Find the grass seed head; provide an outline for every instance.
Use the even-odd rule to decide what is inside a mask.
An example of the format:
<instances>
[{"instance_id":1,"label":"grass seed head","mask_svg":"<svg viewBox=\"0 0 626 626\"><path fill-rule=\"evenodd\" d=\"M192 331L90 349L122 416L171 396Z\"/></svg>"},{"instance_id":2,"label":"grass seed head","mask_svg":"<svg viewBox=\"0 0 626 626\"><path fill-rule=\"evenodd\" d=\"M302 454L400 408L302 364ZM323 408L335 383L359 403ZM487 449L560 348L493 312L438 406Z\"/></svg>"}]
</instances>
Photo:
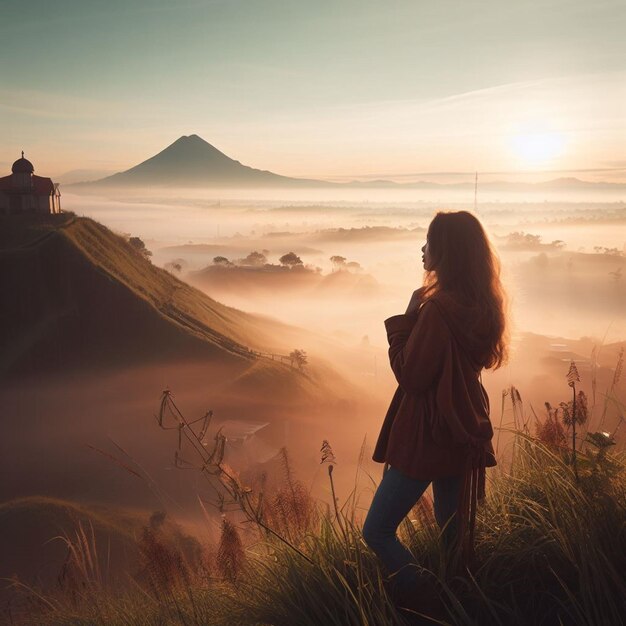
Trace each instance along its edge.
<instances>
[{"instance_id":1,"label":"grass seed head","mask_svg":"<svg viewBox=\"0 0 626 626\"><path fill-rule=\"evenodd\" d=\"M245 554L239 532L235 525L224 517L222 524L220 540L216 558L217 569L222 577L229 582L234 583L242 572L245 562Z\"/></svg>"},{"instance_id":2,"label":"grass seed head","mask_svg":"<svg viewBox=\"0 0 626 626\"><path fill-rule=\"evenodd\" d=\"M568 382L569 387L574 387L575 383L580 382L580 378L579 375L578 370L574 361L572 360L566 377Z\"/></svg>"}]
</instances>

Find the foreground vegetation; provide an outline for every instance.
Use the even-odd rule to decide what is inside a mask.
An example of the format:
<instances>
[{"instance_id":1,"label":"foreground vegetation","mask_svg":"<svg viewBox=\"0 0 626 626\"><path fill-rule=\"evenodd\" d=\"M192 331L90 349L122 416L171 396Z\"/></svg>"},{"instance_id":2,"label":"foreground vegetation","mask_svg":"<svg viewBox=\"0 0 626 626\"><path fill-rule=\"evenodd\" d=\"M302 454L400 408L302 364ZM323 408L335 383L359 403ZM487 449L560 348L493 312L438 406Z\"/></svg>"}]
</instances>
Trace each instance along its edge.
<instances>
[{"instance_id":1,"label":"foreground vegetation","mask_svg":"<svg viewBox=\"0 0 626 626\"><path fill-rule=\"evenodd\" d=\"M74 534L62 536L69 552L55 591L40 592L13 580L16 598L7 614L9 623L142 626L172 625L381 626L408 624L608 626L622 624L626 610L626 457L623 451L615 452L615 433L585 431L594 412L583 392L577 391L578 373L573 362L567 376L573 399L556 407L546 403L546 418L536 420L532 435L519 393L513 386L502 395L511 399L515 424L511 456L488 474L487 498L477 514L476 563L472 570L460 571L443 551L430 500L425 495L399 527L400 536L427 570L422 594L438 593L448 614L435 621L395 607L390 595L390 579L361 537L363 507L358 504L364 478L373 487L375 483L364 468L365 446L361 450L354 490L345 499L337 500L332 473L336 465L331 445L324 441L320 458L328 471L331 505L315 501L293 472L286 449L278 457L278 476L237 474L224 461L225 438L210 431L212 413L188 422L165 391L158 418L160 427L173 430L178 441L174 464L201 472L218 494L216 503L222 514L220 543L208 547L168 526L165 513L155 513L136 539L136 568L122 580L111 580L103 548L97 544L93 529L79 524ZM608 395L620 410L624 408L613 393L621 371L623 351ZM599 423L604 422L608 405L605 401Z\"/></svg>"},{"instance_id":2,"label":"foreground vegetation","mask_svg":"<svg viewBox=\"0 0 626 626\"><path fill-rule=\"evenodd\" d=\"M224 517L221 542L213 554L172 545L160 530L160 519L152 519L139 540L139 572L118 588L107 587L88 528L67 539L71 556L61 589L51 595L30 594L29 616L15 614L15 623L136 625L271 624L278 626L333 624L380 626L405 623L407 614L398 614L387 594L386 579L375 558L362 541L354 496L337 512L309 503L299 490L299 483L292 478L272 504L275 526L289 542L270 536L244 549L236 526ZM477 544L478 565L473 574L455 575L448 572L438 544L438 533L428 501L417 507L401 526L401 535L439 584L448 613L447 624L545 624L606 625L623 623L626 561L626 495L623 460L607 455L601 465L579 468L581 479L576 483L570 463L539 440L517 431L512 467L493 473L485 507L479 510Z\"/></svg>"}]
</instances>

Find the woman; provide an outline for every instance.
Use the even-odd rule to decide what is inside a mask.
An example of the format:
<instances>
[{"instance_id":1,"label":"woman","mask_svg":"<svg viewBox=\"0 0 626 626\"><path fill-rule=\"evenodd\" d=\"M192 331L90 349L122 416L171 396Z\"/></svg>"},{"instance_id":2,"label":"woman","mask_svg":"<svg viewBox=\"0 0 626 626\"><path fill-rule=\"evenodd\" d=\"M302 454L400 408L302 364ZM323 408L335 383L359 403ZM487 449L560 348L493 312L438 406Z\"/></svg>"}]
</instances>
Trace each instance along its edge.
<instances>
[{"instance_id":1,"label":"woman","mask_svg":"<svg viewBox=\"0 0 626 626\"><path fill-rule=\"evenodd\" d=\"M425 273L424 286L414 292L405 313L385 320L389 343L390 364L399 385L388 409L373 455L374 461L386 463L385 470L363 527L364 539L391 573L397 599L414 604L420 569L408 549L396 537L397 527L432 481L436 521L444 530L442 538L449 549L455 543L464 566L470 565L473 557L473 536L476 502L484 497L485 468L497 465L492 445L493 430L489 418L489 401L480 378L482 368L497 368L507 361L505 295L499 278L500 264L478 219L469 212L437 212L428 229L426 245L422 248Z\"/></svg>"}]
</instances>

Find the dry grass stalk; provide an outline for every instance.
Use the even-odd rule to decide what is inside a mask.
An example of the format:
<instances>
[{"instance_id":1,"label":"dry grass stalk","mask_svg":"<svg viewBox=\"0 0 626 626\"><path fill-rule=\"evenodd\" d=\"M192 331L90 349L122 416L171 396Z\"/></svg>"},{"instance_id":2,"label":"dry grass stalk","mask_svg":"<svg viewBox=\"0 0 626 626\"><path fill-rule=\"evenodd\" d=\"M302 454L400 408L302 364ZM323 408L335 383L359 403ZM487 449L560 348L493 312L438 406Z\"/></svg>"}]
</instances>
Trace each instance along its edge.
<instances>
[{"instance_id":1,"label":"dry grass stalk","mask_svg":"<svg viewBox=\"0 0 626 626\"><path fill-rule=\"evenodd\" d=\"M591 378L592 400L592 405L591 412L592 415L595 408L596 402L597 380L598 356L598 352L597 347L595 344L592 349L590 357L591 369Z\"/></svg>"},{"instance_id":2,"label":"dry grass stalk","mask_svg":"<svg viewBox=\"0 0 626 626\"><path fill-rule=\"evenodd\" d=\"M306 560L312 563L311 559L287 538L270 526L265 518L266 503L261 494L254 494L249 486L243 485L237 473L224 462L224 456L226 440L220 429L214 434L212 448L206 440L213 414L210 410L203 416L193 421L187 420L175 403L169 390L165 390L162 394L159 413L156 419L161 428L167 430L176 430L178 434L178 446L175 452L175 465L180 469L194 469L202 474L215 494L215 501L211 502L222 513L232 510L239 510L257 527L282 542ZM184 441L187 445L184 458L182 453ZM200 424L199 430L193 426ZM173 425L167 425L173 421Z\"/></svg>"},{"instance_id":3,"label":"dry grass stalk","mask_svg":"<svg viewBox=\"0 0 626 626\"><path fill-rule=\"evenodd\" d=\"M234 584L243 570L246 560L242 542L238 531L235 525L224 517L222 523L220 540L216 557L216 566L222 578Z\"/></svg>"},{"instance_id":4,"label":"dry grass stalk","mask_svg":"<svg viewBox=\"0 0 626 626\"><path fill-rule=\"evenodd\" d=\"M549 402L545 402L547 417L544 422L538 422L536 426L536 437L551 449L555 451L559 451L563 449L567 443L565 430L558 419L558 407L553 408Z\"/></svg>"},{"instance_id":5,"label":"dry grass stalk","mask_svg":"<svg viewBox=\"0 0 626 626\"><path fill-rule=\"evenodd\" d=\"M624 348L622 347L619 351L616 365L610 387L605 395L602 415L597 429L602 430L607 413L609 400L613 395L616 387L620 381L622 373L624 360Z\"/></svg>"},{"instance_id":6,"label":"dry grass stalk","mask_svg":"<svg viewBox=\"0 0 626 626\"><path fill-rule=\"evenodd\" d=\"M515 430L520 430L528 434L528 421L524 416L524 407L522 398L520 392L515 386L511 385L510 388L510 394L513 412Z\"/></svg>"},{"instance_id":7,"label":"dry grass stalk","mask_svg":"<svg viewBox=\"0 0 626 626\"><path fill-rule=\"evenodd\" d=\"M503 416L504 416L505 400L509 392L509 389L503 389L501 397L501 413L499 423L497 440L496 441L496 454L498 453L499 445L500 434L502 430Z\"/></svg>"},{"instance_id":8,"label":"dry grass stalk","mask_svg":"<svg viewBox=\"0 0 626 626\"><path fill-rule=\"evenodd\" d=\"M301 482L295 481L290 485L281 487L270 501L266 501L266 506L264 510L267 520L276 530L295 541L313 528L315 518L315 504L309 493Z\"/></svg>"},{"instance_id":9,"label":"dry grass stalk","mask_svg":"<svg viewBox=\"0 0 626 626\"><path fill-rule=\"evenodd\" d=\"M309 492L303 483L294 479L287 450L284 446L280 451L280 455L284 473L285 483L284 487L279 490L272 500L272 510L278 513L280 527L291 536L299 536L310 529L314 516L315 504Z\"/></svg>"},{"instance_id":10,"label":"dry grass stalk","mask_svg":"<svg viewBox=\"0 0 626 626\"><path fill-rule=\"evenodd\" d=\"M140 572L138 577L147 583L155 598L159 598L164 594L171 594L177 589L188 587L191 581L190 573L181 551L177 549L168 542L162 530L166 514L162 512L156 512L151 516L149 524L143 529L139 544L139 552Z\"/></svg>"},{"instance_id":11,"label":"dry grass stalk","mask_svg":"<svg viewBox=\"0 0 626 626\"><path fill-rule=\"evenodd\" d=\"M576 452L576 425L577 421L576 410L576 382L580 382L580 379L577 368L574 361L572 360L566 377L567 377L568 384L572 389L573 394L572 405L572 410L570 422L572 427L572 463L576 480L579 478L578 474ZM565 423L566 415L564 410L563 418Z\"/></svg>"},{"instance_id":12,"label":"dry grass stalk","mask_svg":"<svg viewBox=\"0 0 626 626\"><path fill-rule=\"evenodd\" d=\"M86 532L81 522L79 521L73 538L66 534L54 538L62 541L66 544L68 551L66 558L58 578L60 588L69 592L74 602L85 592L92 594L102 591L104 584L104 577L101 570L93 525L89 521L89 533Z\"/></svg>"},{"instance_id":13,"label":"dry grass stalk","mask_svg":"<svg viewBox=\"0 0 626 626\"><path fill-rule=\"evenodd\" d=\"M434 513L434 506L432 498L428 493L424 493L419 499L412 509L411 512L411 517L417 519L422 527L431 527L437 522Z\"/></svg>"},{"instance_id":14,"label":"dry grass stalk","mask_svg":"<svg viewBox=\"0 0 626 626\"><path fill-rule=\"evenodd\" d=\"M338 506L338 499L336 495L333 477L334 464L336 463L336 458L328 440L323 440L320 451L322 454L320 464L328 464L328 473L331 490L331 494L337 522L346 542L347 542L347 534L341 519L341 515Z\"/></svg>"}]
</instances>

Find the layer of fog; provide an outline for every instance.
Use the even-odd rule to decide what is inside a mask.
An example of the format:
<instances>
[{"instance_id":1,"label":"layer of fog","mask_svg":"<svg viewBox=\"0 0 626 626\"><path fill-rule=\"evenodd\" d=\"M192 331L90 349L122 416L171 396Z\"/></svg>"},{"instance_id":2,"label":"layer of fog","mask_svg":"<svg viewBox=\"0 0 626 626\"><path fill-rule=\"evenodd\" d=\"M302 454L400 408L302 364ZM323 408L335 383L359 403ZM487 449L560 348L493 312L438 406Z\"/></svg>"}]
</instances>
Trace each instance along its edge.
<instances>
[{"instance_id":1,"label":"layer of fog","mask_svg":"<svg viewBox=\"0 0 626 626\"><path fill-rule=\"evenodd\" d=\"M221 288L203 283L201 288L218 300L244 310L272 315L283 321L358 341L367 336L370 342L385 345L383 319L404 310L411 293L422 281L421 249L428 224L437 210L473 209L470 204L428 201L399 202L392 196L385 202L379 192L390 190L368 190L377 192L377 202L340 201L319 203L308 192L298 200L283 197L253 201L172 195L147 201L149 190L124 200L64 195L64 207L80 214L91 216L117 231L142 237L158 265L180 262L182 279L193 281L191 272L210 266L217 255L232 260L244 258L249 252L266 250L268 263L278 264L280 256L291 250L300 256L303 263L328 276L334 269L329 257L339 255L360 265L362 275L372 279L376 286L370 293L337 292L303 291ZM514 333L529 331L546 335L606 337L606 341L619 341L626 335L625 321L619 311L623 302L626 280L614 274L624 265L626 209L622 203L525 203L516 204L496 203L478 205L478 212L501 256L504 280L512 301L512 320ZM560 247L529 246L511 250L507 237L516 231L538 236L543 244L560 241ZM370 230L376 227L387 227L392 231L379 234ZM575 263L566 256L570 253L576 257ZM593 258L602 256L600 264Z\"/></svg>"},{"instance_id":2,"label":"layer of fog","mask_svg":"<svg viewBox=\"0 0 626 626\"><path fill-rule=\"evenodd\" d=\"M468 203L402 202L381 195L378 202L315 202L311 196L247 201L240 199L225 200L189 194L156 198L149 190L124 200L73 196L66 199L66 207L95 218L119 232L142 237L153 254L153 262L192 283L216 299L243 310L265 314L326 336L323 353L342 373L373 391L372 412L352 420L322 420L319 431L327 438L335 437L343 458L355 458L363 435L372 445L395 383L389 368L383 319L403 311L412 292L422 281L421 251L427 226L437 210L473 209ZM544 401L558 402L567 398L563 381L570 358L579 362L585 386L589 387L592 347L604 345L599 376L607 385L617 358L618 343L626 337L624 264L626 209L623 204L597 201L593 203L480 203L477 211L501 257L504 283L511 301L511 363L495 373L486 371L483 377L492 402L493 422L502 389L515 384L539 414ZM223 275L220 283L199 279L195 272L211 266L216 256L224 256L236 266L252 251L264 252L271 267L280 268L280 256L291 251L300 256L305 266L327 278L337 269L329 259L336 254L361 266L348 271L356 278L369 278L367 290L341 289L309 288L289 276L289 271L257 273L251 268ZM344 442L339 432L345 421L351 425ZM616 428L614 410L606 427ZM296 346L315 353L318 345Z\"/></svg>"}]
</instances>

